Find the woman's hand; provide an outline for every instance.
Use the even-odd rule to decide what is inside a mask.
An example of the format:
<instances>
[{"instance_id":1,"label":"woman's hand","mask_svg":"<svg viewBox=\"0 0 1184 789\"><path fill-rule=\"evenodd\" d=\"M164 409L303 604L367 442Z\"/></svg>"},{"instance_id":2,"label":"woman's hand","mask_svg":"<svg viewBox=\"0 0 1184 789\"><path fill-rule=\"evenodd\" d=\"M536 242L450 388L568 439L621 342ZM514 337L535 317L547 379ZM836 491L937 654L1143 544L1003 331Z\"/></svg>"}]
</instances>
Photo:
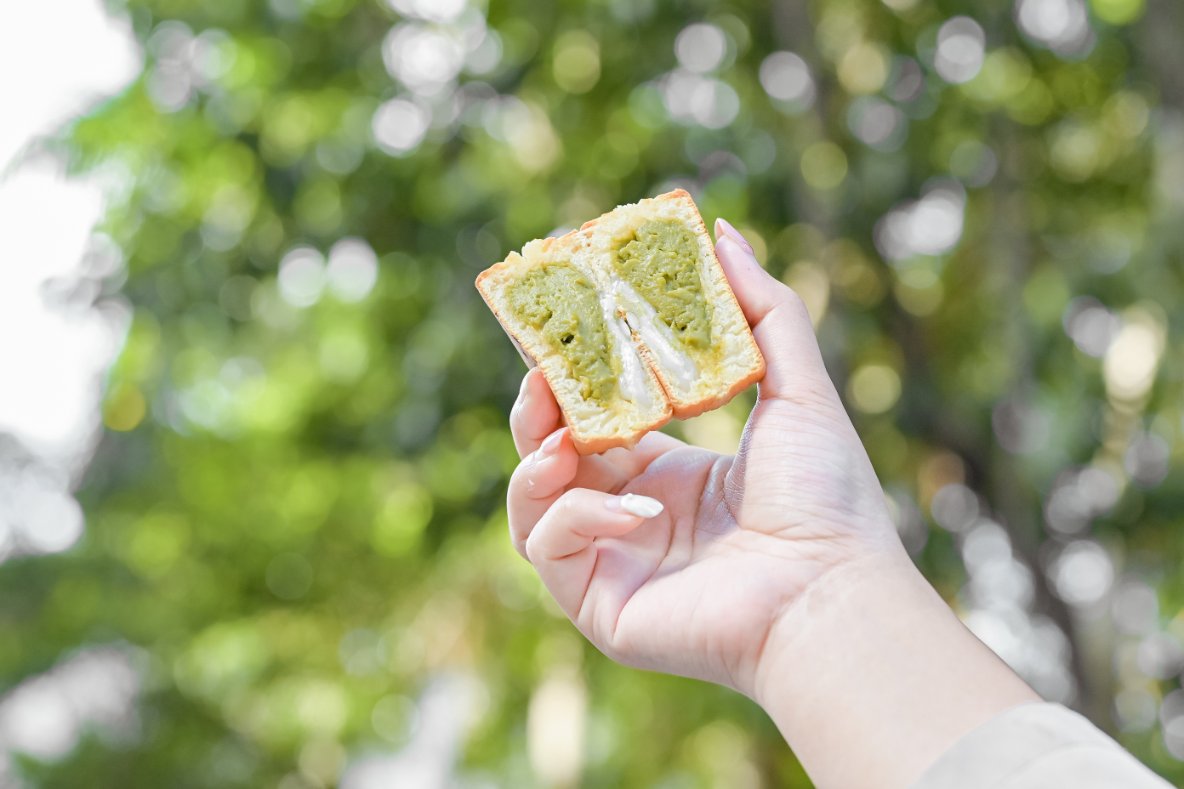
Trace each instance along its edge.
<instances>
[{"instance_id":1,"label":"woman's hand","mask_svg":"<svg viewBox=\"0 0 1184 789\"><path fill-rule=\"evenodd\" d=\"M769 367L735 457L692 447L662 433L650 433L633 450L615 449L598 456L577 456L548 385L539 371L528 372L510 421L522 462L511 479L508 501L510 526L515 546L531 563L572 622L601 650L621 663L718 682L753 696L771 633L809 589L834 570L871 556L904 554L884 506L882 490L823 364L807 312L799 297L760 267L746 242L725 223L717 224L718 254Z\"/></svg>"}]
</instances>

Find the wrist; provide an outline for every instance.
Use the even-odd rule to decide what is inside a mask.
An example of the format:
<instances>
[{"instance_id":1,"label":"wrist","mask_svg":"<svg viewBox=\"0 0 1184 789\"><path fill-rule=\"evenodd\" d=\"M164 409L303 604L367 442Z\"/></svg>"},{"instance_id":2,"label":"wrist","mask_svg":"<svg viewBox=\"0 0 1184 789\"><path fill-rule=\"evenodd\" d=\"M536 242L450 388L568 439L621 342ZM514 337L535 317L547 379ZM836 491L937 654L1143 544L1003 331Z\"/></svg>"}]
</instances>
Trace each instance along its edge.
<instances>
[{"instance_id":1,"label":"wrist","mask_svg":"<svg viewBox=\"0 0 1184 789\"><path fill-rule=\"evenodd\" d=\"M928 585L902 548L895 543L852 553L833 564L816 578L791 605L787 606L770 626L764 647L754 673L753 699L768 711L782 700L785 672L795 666L813 665L822 645L846 642L862 619L872 613L889 591Z\"/></svg>"},{"instance_id":2,"label":"wrist","mask_svg":"<svg viewBox=\"0 0 1184 789\"><path fill-rule=\"evenodd\" d=\"M771 716L815 782L820 786L879 787L907 786L962 736L1008 708L1040 698L963 626L911 562L901 546L895 545L848 560L817 579L771 628L756 674L753 697Z\"/></svg>"}]
</instances>

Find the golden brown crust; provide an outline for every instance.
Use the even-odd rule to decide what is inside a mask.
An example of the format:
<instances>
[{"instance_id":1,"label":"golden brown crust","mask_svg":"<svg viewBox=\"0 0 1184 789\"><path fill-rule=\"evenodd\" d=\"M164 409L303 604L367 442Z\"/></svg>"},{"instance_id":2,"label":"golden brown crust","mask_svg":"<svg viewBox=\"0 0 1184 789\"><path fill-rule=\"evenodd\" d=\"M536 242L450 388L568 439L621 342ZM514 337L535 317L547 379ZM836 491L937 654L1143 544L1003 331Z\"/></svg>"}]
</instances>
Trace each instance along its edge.
<instances>
[{"instance_id":1,"label":"golden brown crust","mask_svg":"<svg viewBox=\"0 0 1184 789\"><path fill-rule=\"evenodd\" d=\"M629 449L635 446L645 434L658 429L668 423L669 418L661 422L629 436L604 436L587 439L581 439L573 430L572 435L573 443L578 454L585 455L600 454L614 448L624 448Z\"/></svg>"},{"instance_id":2,"label":"golden brown crust","mask_svg":"<svg viewBox=\"0 0 1184 789\"><path fill-rule=\"evenodd\" d=\"M766 369L762 357L762 362L759 368L755 369L745 377L740 379L727 389L716 396L700 400L675 409L673 416L678 419L688 419L723 406L729 402L737 395L753 384L763 379Z\"/></svg>"}]
</instances>

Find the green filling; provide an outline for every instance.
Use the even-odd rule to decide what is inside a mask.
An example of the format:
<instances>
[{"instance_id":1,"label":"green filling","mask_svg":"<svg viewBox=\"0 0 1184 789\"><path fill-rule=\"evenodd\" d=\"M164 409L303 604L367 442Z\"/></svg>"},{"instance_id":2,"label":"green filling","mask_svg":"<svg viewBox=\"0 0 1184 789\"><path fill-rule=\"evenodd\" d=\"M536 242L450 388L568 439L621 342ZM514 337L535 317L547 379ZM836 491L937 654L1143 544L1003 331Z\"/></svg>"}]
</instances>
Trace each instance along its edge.
<instances>
[{"instance_id":1,"label":"green filling","mask_svg":"<svg viewBox=\"0 0 1184 789\"><path fill-rule=\"evenodd\" d=\"M612 356L607 329L596 291L588 280L569 264L549 263L532 270L509 287L506 292L508 305L517 318L541 332L550 346L568 362L573 377L579 382L584 399L607 404L617 395L618 361Z\"/></svg>"},{"instance_id":2,"label":"green filling","mask_svg":"<svg viewBox=\"0 0 1184 789\"><path fill-rule=\"evenodd\" d=\"M650 221L641 225L630 240L621 247L613 260L616 270L655 310L660 318L687 347L706 350L711 344L711 307L703 296L702 284L698 270L699 244L696 235L680 223L671 221Z\"/></svg>"}]
</instances>

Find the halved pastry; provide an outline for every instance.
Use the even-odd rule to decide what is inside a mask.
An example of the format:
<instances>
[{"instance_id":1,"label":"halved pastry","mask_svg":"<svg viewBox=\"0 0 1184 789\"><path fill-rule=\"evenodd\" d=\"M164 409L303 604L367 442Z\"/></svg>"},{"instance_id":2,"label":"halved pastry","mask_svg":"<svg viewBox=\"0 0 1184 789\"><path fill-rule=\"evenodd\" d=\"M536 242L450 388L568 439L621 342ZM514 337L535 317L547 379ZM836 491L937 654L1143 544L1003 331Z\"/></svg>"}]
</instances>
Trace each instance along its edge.
<instances>
[{"instance_id":1,"label":"halved pastry","mask_svg":"<svg viewBox=\"0 0 1184 789\"><path fill-rule=\"evenodd\" d=\"M559 238L531 241L520 254L514 253L477 276L477 287L499 321L527 358L540 366L560 405L578 450L586 454L634 444L648 431L662 427L672 416L686 418L721 405L765 374L764 361L714 253L714 246L690 194L677 190L655 198L620 207Z\"/></svg>"}]
</instances>

